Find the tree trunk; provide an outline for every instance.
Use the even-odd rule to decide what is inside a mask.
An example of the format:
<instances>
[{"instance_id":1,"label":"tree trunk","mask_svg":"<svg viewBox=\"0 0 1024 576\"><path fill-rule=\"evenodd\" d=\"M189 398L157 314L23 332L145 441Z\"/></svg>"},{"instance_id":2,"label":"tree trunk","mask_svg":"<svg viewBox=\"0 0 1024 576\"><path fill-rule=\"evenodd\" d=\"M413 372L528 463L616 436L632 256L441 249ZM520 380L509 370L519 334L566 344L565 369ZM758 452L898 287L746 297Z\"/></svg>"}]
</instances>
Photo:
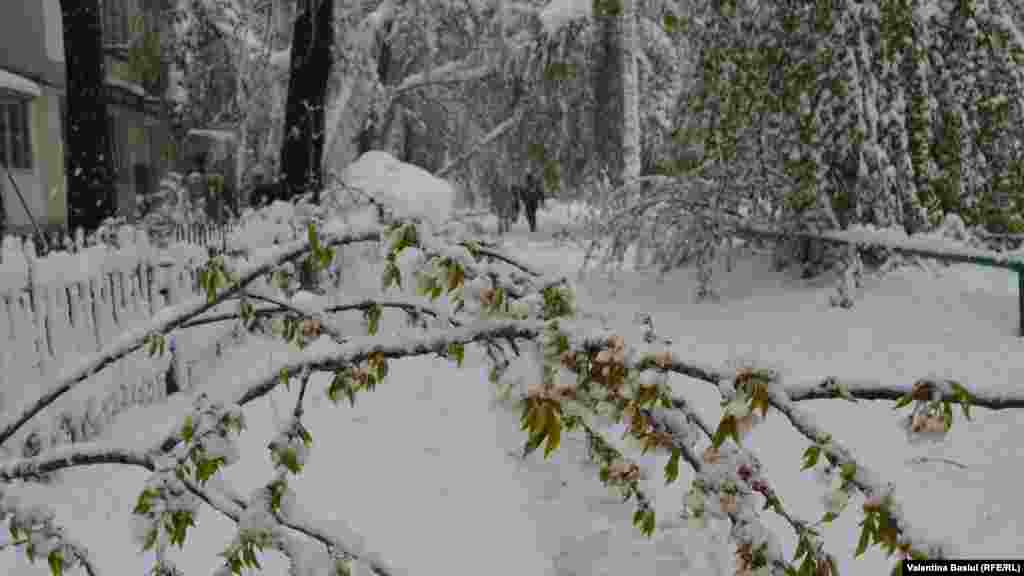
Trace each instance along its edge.
<instances>
[{"instance_id":1,"label":"tree trunk","mask_svg":"<svg viewBox=\"0 0 1024 576\"><path fill-rule=\"evenodd\" d=\"M639 105L640 95L639 76L636 53L636 19L635 0L622 0L622 11L619 36L619 46L621 62L622 126L621 133L622 177L624 184L640 176L642 167L641 152Z\"/></svg>"},{"instance_id":2,"label":"tree trunk","mask_svg":"<svg viewBox=\"0 0 1024 576\"><path fill-rule=\"evenodd\" d=\"M248 70L249 53L248 48L248 36L249 26L241 27L239 42L239 49L236 82L236 103L238 107L239 119L239 131L235 159L235 195L235 213L240 213L241 207L246 201L243 197L243 191L245 182L244 178L246 167L248 148L248 124L249 116L246 112L248 99L244 89L245 81ZM246 0L239 0L243 14L249 12Z\"/></svg>"},{"instance_id":3,"label":"tree trunk","mask_svg":"<svg viewBox=\"0 0 1024 576\"><path fill-rule=\"evenodd\" d=\"M594 13L598 31L597 65L592 78L596 102L592 110L593 141L595 156L597 160L595 168L600 172L606 171L613 185L618 185L623 170L620 146L623 141L620 134L622 127L621 122L623 118L621 97L623 93L620 84L623 80L621 68L623 60L620 56L620 27L621 13L605 8ZM602 5L615 4L610 0Z\"/></svg>"},{"instance_id":4,"label":"tree trunk","mask_svg":"<svg viewBox=\"0 0 1024 576\"><path fill-rule=\"evenodd\" d=\"M373 149L378 148L387 143L387 128L390 124L390 120L398 103L393 102L388 112L389 120L374 118L372 122L364 126L357 137L357 157ZM377 77L380 84L386 87L389 83L389 76L392 60L391 43L389 37L393 22L387 22L382 28L379 52L377 58Z\"/></svg>"},{"instance_id":5,"label":"tree trunk","mask_svg":"<svg viewBox=\"0 0 1024 576\"><path fill-rule=\"evenodd\" d=\"M68 204L68 229L80 227L88 231L96 229L104 218L114 215L114 177L110 143L113 136L109 131L99 0L61 0L66 71L67 152Z\"/></svg>"},{"instance_id":6,"label":"tree trunk","mask_svg":"<svg viewBox=\"0 0 1024 576\"><path fill-rule=\"evenodd\" d=\"M281 153L281 167L286 197L291 198L312 191L317 201L322 181L322 153L324 145L324 109L329 75L332 61L331 50L333 43L333 0L302 0L294 25L292 41L284 136Z\"/></svg>"}]
</instances>

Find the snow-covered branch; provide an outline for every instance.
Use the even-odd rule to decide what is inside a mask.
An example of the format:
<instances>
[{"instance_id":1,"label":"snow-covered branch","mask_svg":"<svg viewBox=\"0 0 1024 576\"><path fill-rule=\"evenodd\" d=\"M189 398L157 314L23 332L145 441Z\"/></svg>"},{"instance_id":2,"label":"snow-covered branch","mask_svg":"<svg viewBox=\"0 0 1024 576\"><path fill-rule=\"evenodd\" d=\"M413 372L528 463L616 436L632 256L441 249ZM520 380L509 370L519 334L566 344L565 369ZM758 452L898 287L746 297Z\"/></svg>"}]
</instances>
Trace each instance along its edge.
<instances>
[{"instance_id":1,"label":"snow-covered branch","mask_svg":"<svg viewBox=\"0 0 1024 576\"><path fill-rule=\"evenodd\" d=\"M119 464L153 469L153 465L148 455L142 452L102 443L76 443L56 447L37 456L29 458L17 458L0 463L0 481L8 482L31 479L64 469L83 466L110 464Z\"/></svg>"},{"instance_id":2,"label":"snow-covered branch","mask_svg":"<svg viewBox=\"0 0 1024 576\"><path fill-rule=\"evenodd\" d=\"M479 254L487 257L507 263L531 276L535 278L541 278L543 274L524 262L497 250L481 246L474 246L474 250ZM460 243L461 246L467 247L467 243Z\"/></svg>"},{"instance_id":3,"label":"snow-covered branch","mask_svg":"<svg viewBox=\"0 0 1024 576\"><path fill-rule=\"evenodd\" d=\"M381 308L388 308L402 310L410 314L441 317L442 313L435 307L410 300L393 299L363 299L324 307L321 312L326 314L358 310L364 310L377 306ZM240 313L220 313L191 320L180 327L189 328L215 323L240 319ZM273 306L254 308L253 313L256 317L268 317L287 312L296 312L302 314L311 311L308 307L299 308L292 305L284 306ZM462 324L453 318L449 318L449 322L454 326L459 326ZM342 343L348 339L343 338L335 341Z\"/></svg>"},{"instance_id":4,"label":"snow-covered branch","mask_svg":"<svg viewBox=\"0 0 1024 576\"><path fill-rule=\"evenodd\" d=\"M896 401L911 395L914 385L884 385L879 381L828 377L817 381L799 384L784 385L783 389L792 402L840 398L847 395L857 400L887 400ZM970 390L970 405L994 410L1020 409L1024 407L1024 394L996 393ZM668 368L670 372L716 385L730 377L709 366L693 363L674 360ZM937 399L956 403L961 400L953 393L945 390L946 386L939 386ZM927 384L936 382L930 378L922 378L917 383ZM941 383L952 384L952 380L942 380Z\"/></svg>"},{"instance_id":5,"label":"snow-covered branch","mask_svg":"<svg viewBox=\"0 0 1024 576\"><path fill-rule=\"evenodd\" d=\"M262 374L250 377L235 403L242 406L267 394L279 384L279 376L283 370L290 374L298 373L304 369L336 370L363 362L372 354L378 354L390 359L434 354L446 355L450 345L496 340L532 339L538 337L543 327L541 323L530 321L504 320L478 321L463 327L444 330L434 329L415 337L402 336L364 337L353 338L349 343L333 350L324 350L317 347L311 347L287 360L272 361L270 367Z\"/></svg>"},{"instance_id":6,"label":"snow-covered branch","mask_svg":"<svg viewBox=\"0 0 1024 576\"><path fill-rule=\"evenodd\" d=\"M839 398L847 393L854 398L865 400L886 400L897 401L912 394L913 386L884 385L874 381L840 380L832 378L827 378L816 384L789 385L783 388L792 402L808 400ZM1024 408L1024 394L996 393L982 392L971 390L969 404L993 410L1019 409ZM951 402L959 402L959 398L949 391L941 391L946 386L939 386L939 400ZM932 379L927 378L917 381L923 384L934 383ZM952 381L942 380L950 385Z\"/></svg>"},{"instance_id":7,"label":"snow-covered branch","mask_svg":"<svg viewBox=\"0 0 1024 576\"><path fill-rule=\"evenodd\" d=\"M517 125L522 116L522 109L517 109L511 116L502 122L472 145L470 149L451 161L440 169L436 174L439 177L444 178L446 176L489 144L513 128Z\"/></svg>"},{"instance_id":8,"label":"snow-covered branch","mask_svg":"<svg viewBox=\"0 0 1024 576\"><path fill-rule=\"evenodd\" d=\"M468 67L464 60L457 60L440 66L407 76L401 83L390 90L390 97L394 98L405 93L430 86L445 84L455 84L479 81L497 73L497 67L491 64L485 64Z\"/></svg>"}]
</instances>

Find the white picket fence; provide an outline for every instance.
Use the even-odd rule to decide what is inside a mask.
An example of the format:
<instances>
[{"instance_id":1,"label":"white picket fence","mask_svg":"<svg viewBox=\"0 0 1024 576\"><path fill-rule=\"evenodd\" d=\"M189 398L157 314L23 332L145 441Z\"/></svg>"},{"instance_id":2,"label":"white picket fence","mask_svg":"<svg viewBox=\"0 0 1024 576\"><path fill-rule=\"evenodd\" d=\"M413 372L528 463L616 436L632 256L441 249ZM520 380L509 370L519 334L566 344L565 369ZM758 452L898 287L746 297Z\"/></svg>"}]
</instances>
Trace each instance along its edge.
<instances>
[{"instance_id":1,"label":"white picket fence","mask_svg":"<svg viewBox=\"0 0 1024 576\"><path fill-rule=\"evenodd\" d=\"M125 331L145 326L159 309L198 294L197 270L208 259L206 247L181 241L159 249L151 246L143 232L125 228L118 233L118 250L104 245L81 248L77 253L55 252L39 259L30 241L4 238L0 263L0 422L26 406L80 358L97 352ZM166 396L165 378L173 358L178 386L185 391L192 388L204 365L211 364L232 328L216 326L190 329L185 337L176 337L174 353L152 358L142 349L102 370L37 416L30 428L10 442L7 450L30 453L50 445L92 438L125 407L159 401Z\"/></svg>"}]
</instances>

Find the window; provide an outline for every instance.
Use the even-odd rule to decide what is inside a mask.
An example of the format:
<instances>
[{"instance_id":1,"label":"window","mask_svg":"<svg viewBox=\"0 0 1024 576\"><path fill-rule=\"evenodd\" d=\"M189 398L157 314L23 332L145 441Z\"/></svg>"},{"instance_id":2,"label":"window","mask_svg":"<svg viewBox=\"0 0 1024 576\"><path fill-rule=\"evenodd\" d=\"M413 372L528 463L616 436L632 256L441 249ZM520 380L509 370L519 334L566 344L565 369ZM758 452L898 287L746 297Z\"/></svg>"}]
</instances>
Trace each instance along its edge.
<instances>
[{"instance_id":1,"label":"window","mask_svg":"<svg viewBox=\"0 0 1024 576\"><path fill-rule=\"evenodd\" d=\"M32 155L29 125L30 121L29 108L29 102L22 100L0 99L0 162L11 168L23 169L27 170L32 168Z\"/></svg>"}]
</instances>

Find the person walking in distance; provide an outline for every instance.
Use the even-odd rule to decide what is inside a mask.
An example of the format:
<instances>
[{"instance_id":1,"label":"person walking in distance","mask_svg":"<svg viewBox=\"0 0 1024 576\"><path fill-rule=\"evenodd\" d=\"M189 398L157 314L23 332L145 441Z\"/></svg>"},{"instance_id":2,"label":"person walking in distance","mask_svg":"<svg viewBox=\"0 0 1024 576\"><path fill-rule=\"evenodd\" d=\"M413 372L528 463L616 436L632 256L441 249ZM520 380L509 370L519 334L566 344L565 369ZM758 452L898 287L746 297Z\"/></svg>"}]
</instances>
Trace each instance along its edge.
<instances>
[{"instance_id":1,"label":"person walking in distance","mask_svg":"<svg viewBox=\"0 0 1024 576\"><path fill-rule=\"evenodd\" d=\"M525 187L517 188L517 195L522 203L524 208L531 232L537 232L537 223L536 218L538 210L542 204L544 197L542 183L538 180L534 174L530 173L526 177Z\"/></svg>"},{"instance_id":2,"label":"person walking in distance","mask_svg":"<svg viewBox=\"0 0 1024 576\"><path fill-rule=\"evenodd\" d=\"M519 197L514 187L495 186L491 188L491 209L498 218L498 230L499 234L503 234L509 231L512 223L516 221L519 217L520 205Z\"/></svg>"}]
</instances>

